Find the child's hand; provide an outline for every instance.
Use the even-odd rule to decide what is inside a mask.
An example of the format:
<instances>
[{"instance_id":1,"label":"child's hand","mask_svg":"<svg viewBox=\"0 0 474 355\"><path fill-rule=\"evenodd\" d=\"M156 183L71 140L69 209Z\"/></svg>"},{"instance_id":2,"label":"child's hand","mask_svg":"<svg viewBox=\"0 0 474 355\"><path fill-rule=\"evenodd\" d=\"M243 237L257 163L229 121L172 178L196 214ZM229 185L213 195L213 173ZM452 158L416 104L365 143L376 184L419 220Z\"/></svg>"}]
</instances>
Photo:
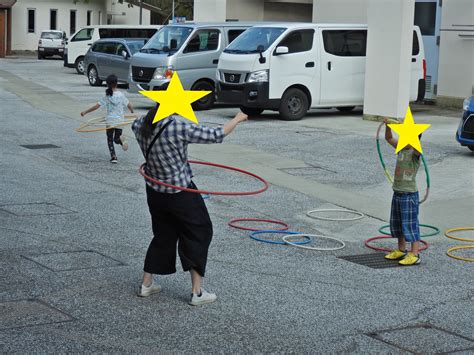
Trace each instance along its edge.
<instances>
[{"instance_id":1,"label":"child's hand","mask_svg":"<svg viewBox=\"0 0 474 355\"><path fill-rule=\"evenodd\" d=\"M85 112L81 112L80 114L83 118L85 116Z\"/></svg>"},{"instance_id":2,"label":"child's hand","mask_svg":"<svg viewBox=\"0 0 474 355\"><path fill-rule=\"evenodd\" d=\"M385 125L389 124L389 119L388 118L384 118L383 123L384 121Z\"/></svg>"}]
</instances>

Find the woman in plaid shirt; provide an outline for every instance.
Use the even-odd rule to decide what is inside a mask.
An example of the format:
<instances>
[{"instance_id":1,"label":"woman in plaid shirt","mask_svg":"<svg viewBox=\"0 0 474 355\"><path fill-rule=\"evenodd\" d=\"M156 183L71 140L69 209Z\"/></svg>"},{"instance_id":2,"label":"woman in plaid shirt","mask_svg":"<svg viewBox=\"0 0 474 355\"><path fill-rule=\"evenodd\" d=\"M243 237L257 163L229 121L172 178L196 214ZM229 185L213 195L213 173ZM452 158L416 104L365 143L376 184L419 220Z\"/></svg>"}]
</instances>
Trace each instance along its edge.
<instances>
[{"instance_id":1,"label":"woman in plaid shirt","mask_svg":"<svg viewBox=\"0 0 474 355\"><path fill-rule=\"evenodd\" d=\"M151 216L154 237L150 244L145 258L143 282L137 296L145 297L161 291L161 286L153 282L153 274L168 275L176 272L176 248L184 271L190 271L192 284L191 305L199 305L214 302L217 297L201 288L201 282L205 272L208 250L213 234L212 224L204 200L200 194L178 190L146 181L147 200ZM134 122L132 128L147 162L145 170L147 175L168 184L185 188L198 189L192 181L192 174L187 155L187 147L189 143L199 143L203 144L220 143L240 123L247 120L247 115L240 112L222 127L212 128L193 124L177 116L170 116L153 125L152 122L159 107L157 106L145 115ZM155 143L151 146L152 142L158 134ZM150 146L148 160L146 156Z\"/></svg>"}]
</instances>

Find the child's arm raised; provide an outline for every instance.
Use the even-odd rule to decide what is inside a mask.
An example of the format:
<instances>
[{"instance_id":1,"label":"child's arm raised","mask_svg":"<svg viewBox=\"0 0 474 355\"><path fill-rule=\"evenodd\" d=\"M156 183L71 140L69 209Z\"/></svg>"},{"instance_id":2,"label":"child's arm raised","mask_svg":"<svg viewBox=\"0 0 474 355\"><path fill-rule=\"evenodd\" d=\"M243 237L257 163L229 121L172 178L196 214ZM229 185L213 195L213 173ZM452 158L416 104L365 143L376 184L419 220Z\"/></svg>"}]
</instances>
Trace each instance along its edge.
<instances>
[{"instance_id":1,"label":"child's arm raised","mask_svg":"<svg viewBox=\"0 0 474 355\"><path fill-rule=\"evenodd\" d=\"M389 121L386 117L384 120L385 126L386 124L385 131L385 138L387 142L395 148L397 147L398 141L397 139L393 137L391 128L388 125Z\"/></svg>"},{"instance_id":2,"label":"child's arm raised","mask_svg":"<svg viewBox=\"0 0 474 355\"><path fill-rule=\"evenodd\" d=\"M82 117L89 113L94 111L100 108L101 107L99 103L97 103L97 104L84 111L80 113Z\"/></svg>"}]
</instances>

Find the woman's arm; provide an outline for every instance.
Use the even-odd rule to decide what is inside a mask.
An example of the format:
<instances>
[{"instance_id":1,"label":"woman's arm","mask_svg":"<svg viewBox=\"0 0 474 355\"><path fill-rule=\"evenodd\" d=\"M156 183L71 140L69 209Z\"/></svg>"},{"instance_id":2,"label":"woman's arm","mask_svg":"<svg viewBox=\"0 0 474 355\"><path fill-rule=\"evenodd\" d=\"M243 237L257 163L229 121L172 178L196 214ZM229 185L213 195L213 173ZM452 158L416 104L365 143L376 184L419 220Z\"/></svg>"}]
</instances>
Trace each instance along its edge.
<instances>
[{"instance_id":1,"label":"woman's arm","mask_svg":"<svg viewBox=\"0 0 474 355\"><path fill-rule=\"evenodd\" d=\"M94 111L100 108L101 107L97 102L97 104L91 107L85 111L84 111L80 113L82 117L89 113Z\"/></svg>"},{"instance_id":2,"label":"woman's arm","mask_svg":"<svg viewBox=\"0 0 474 355\"><path fill-rule=\"evenodd\" d=\"M225 124L223 128L224 128L224 136L226 136L230 134L235 128L238 124L247 120L249 116L241 112L238 112L234 118L230 121Z\"/></svg>"}]
</instances>

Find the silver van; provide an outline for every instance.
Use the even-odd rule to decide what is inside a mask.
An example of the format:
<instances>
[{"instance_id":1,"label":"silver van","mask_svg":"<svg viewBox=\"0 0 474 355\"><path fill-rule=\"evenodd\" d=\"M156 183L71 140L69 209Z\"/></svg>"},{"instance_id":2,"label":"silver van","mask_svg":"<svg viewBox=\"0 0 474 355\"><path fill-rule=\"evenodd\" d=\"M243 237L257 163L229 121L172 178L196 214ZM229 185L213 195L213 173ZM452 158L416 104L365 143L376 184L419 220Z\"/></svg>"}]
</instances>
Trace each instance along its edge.
<instances>
[{"instance_id":1,"label":"silver van","mask_svg":"<svg viewBox=\"0 0 474 355\"><path fill-rule=\"evenodd\" d=\"M131 58L129 77L129 91L136 92L143 90L161 90L168 84L174 71L178 72L181 81L185 90L196 90L215 91L216 70L219 58L224 48L248 28L258 24L256 23L226 22L228 23L188 23L168 25L164 27L153 36L142 49ZM210 94L193 104L195 110L209 109L213 106L215 99L215 94Z\"/></svg>"}]
</instances>

